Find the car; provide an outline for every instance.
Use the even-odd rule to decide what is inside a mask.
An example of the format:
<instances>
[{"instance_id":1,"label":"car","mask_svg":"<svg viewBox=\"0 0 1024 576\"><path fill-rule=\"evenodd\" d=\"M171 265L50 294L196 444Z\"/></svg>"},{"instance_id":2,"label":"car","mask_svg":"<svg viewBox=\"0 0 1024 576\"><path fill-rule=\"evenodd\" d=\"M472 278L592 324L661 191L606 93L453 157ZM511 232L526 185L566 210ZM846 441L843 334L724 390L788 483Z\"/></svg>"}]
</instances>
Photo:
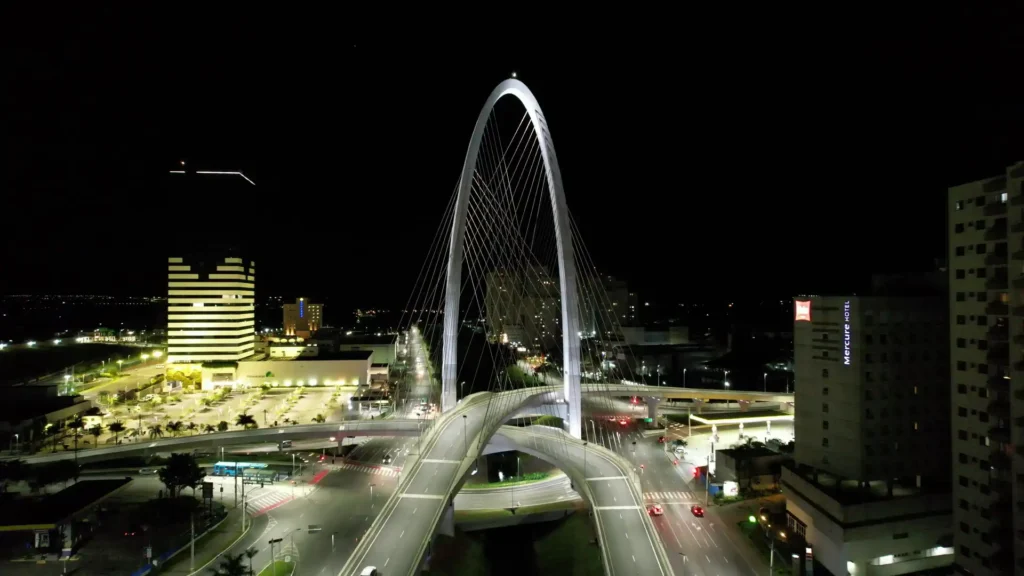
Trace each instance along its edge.
<instances>
[{"instance_id":1,"label":"car","mask_svg":"<svg viewBox=\"0 0 1024 576\"><path fill-rule=\"evenodd\" d=\"M381 576L377 569L373 566L366 566L360 574L360 576Z\"/></svg>"},{"instance_id":2,"label":"car","mask_svg":"<svg viewBox=\"0 0 1024 576\"><path fill-rule=\"evenodd\" d=\"M652 516L660 516L664 514L663 507L659 504L655 504L648 509L649 514Z\"/></svg>"},{"instance_id":3,"label":"car","mask_svg":"<svg viewBox=\"0 0 1024 576\"><path fill-rule=\"evenodd\" d=\"M619 420L620 425L625 426L627 426L628 422L628 420L624 419L620 419L622 420Z\"/></svg>"},{"instance_id":4,"label":"car","mask_svg":"<svg viewBox=\"0 0 1024 576\"><path fill-rule=\"evenodd\" d=\"M383 459L383 463L386 464L390 464L392 460L392 456L390 454L386 454Z\"/></svg>"},{"instance_id":5,"label":"car","mask_svg":"<svg viewBox=\"0 0 1024 576\"><path fill-rule=\"evenodd\" d=\"M704 517L704 511L702 507L696 505L692 505L694 506L691 506L691 513L696 517Z\"/></svg>"},{"instance_id":6,"label":"car","mask_svg":"<svg viewBox=\"0 0 1024 576\"><path fill-rule=\"evenodd\" d=\"M156 474L157 470L153 468L143 468L139 470L139 474L144 475L149 475Z\"/></svg>"},{"instance_id":7,"label":"car","mask_svg":"<svg viewBox=\"0 0 1024 576\"><path fill-rule=\"evenodd\" d=\"M665 443L666 441L666 437L664 436L659 436L658 439L658 443Z\"/></svg>"}]
</instances>

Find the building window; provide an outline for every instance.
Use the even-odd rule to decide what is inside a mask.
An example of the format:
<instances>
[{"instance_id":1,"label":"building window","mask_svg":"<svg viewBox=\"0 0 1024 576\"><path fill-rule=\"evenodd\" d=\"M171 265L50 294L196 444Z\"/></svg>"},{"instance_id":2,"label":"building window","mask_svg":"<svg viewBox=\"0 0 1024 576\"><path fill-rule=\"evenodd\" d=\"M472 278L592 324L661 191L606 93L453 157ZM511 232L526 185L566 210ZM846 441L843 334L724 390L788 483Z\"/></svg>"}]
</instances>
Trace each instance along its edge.
<instances>
[{"instance_id":1,"label":"building window","mask_svg":"<svg viewBox=\"0 0 1024 576\"><path fill-rule=\"evenodd\" d=\"M987 269L985 268L977 268L976 271L976 277L980 279L985 278L987 278Z\"/></svg>"},{"instance_id":2,"label":"building window","mask_svg":"<svg viewBox=\"0 0 1024 576\"><path fill-rule=\"evenodd\" d=\"M966 323L966 319L965 315L957 315L956 319L956 323L959 325L965 325Z\"/></svg>"},{"instance_id":3,"label":"building window","mask_svg":"<svg viewBox=\"0 0 1024 576\"><path fill-rule=\"evenodd\" d=\"M963 476L959 476L959 484L964 487L968 487L969 486L969 482L967 477Z\"/></svg>"},{"instance_id":4,"label":"building window","mask_svg":"<svg viewBox=\"0 0 1024 576\"><path fill-rule=\"evenodd\" d=\"M965 293L963 292L957 292L956 295L956 301L960 302L964 302L965 300Z\"/></svg>"},{"instance_id":5,"label":"building window","mask_svg":"<svg viewBox=\"0 0 1024 576\"><path fill-rule=\"evenodd\" d=\"M966 371L966 361L957 361L956 368L959 371Z\"/></svg>"},{"instance_id":6,"label":"building window","mask_svg":"<svg viewBox=\"0 0 1024 576\"><path fill-rule=\"evenodd\" d=\"M965 464L968 463L969 459L967 455L963 453L959 453L958 459L961 464Z\"/></svg>"},{"instance_id":7,"label":"building window","mask_svg":"<svg viewBox=\"0 0 1024 576\"><path fill-rule=\"evenodd\" d=\"M828 369L822 369L822 378L827 378L829 377L829 373Z\"/></svg>"},{"instance_id":8,"label":"building window","mask_svg":"<svg viewBox=\"0 0 1024 576\"><path fill-rule=\"evenodd\" d=\"M986 224L985 220L978 220L975 222L975 226L976 230L983 230L986 228Z\"/></svg>"},{"instance_id":9,"label":"building window","mask_svg":"<svg viewBox=\"0 0 1024 576\"><path fill-rule=\"evenodd\" d=\"M828 413L829 411L829 407L827 403L823 403L822 406L822 412L824 413Z\"/></svg>"},{"instance_id":10,"label":"building window","mask_svg":"<svg viewBox=\"0 0 1024 576\"><path fill-rule=\"evenodd\" d=\"M958 384L957 387L957 392L960 394L966 394L967 392L967 386L964 384Z\"/></svg>"},{"instance_id":11,"label":"building window","mask_svg":"<svg viewBox=\"0 0 1024 576\"><path fill-rule=\"evenodd\" d=\"M955 255L958 256L964 256L965 254L965 247L963 246L957 246L955 249Z\"/></svg>"},{"instance_id":12,"label":"building window","mask_svg":"<svg viewBox=\"0 0 1024 576\"><path fill-rule=\"evenodd\" d=\"M959 348L966 348L966 339L964 338L957 338L956 342L956 346Z\"/></svg>"},{"instance_id":13,"label":"building window","mask_svg":"<svg viewBox=\"0 0 1024 576\"><path fill-rule=\"evenodd\" d=\"M966 275L965 270L963 269L956 269L955 274L955 278L958 279L965 279Z\"/></svg>"},{"instance_id":14,"label":"building window","mask_svg":"<svg viewBox=\"0 0 1024 576\"><path fill-rule=\"evenodd\" d=\"M981 243L976 245L976 254L981 255L986 254L987 252L987 244L983 243Z\"/></svg>"},{"instance_id":15,"label":"building window","mask_svg":"<svg viewBox=\"0 0 1024 576\"><path fill-rule=\"evenodd\" d=\"M963 210L964 206L964 202L962 201L956 201L955 204L955 211L959 211Z\"/></svg>"},{"instance_id":16,"label":"building window","mask_svg":"<svg viewBox=\"0 0 1024 576\"><path fill-rule=\"evenodd\" d=\"M985 205L985 196L979 196L975 198L975 204L977 207L981 207Z\"/></svg>"},{"instance_id":17,"label":"building window","mask_svg":"<svg viewBox=\"0 0 1024 576\"><path fill-rule=\"evenodd\" d=\"M823 420L822 423L822 429L824 430L828 430L829 428L829 424L827 420Z\"/></svg>"},{"instance_id":18,"label":"building window","mask_svg":"<svg viewBox=\"0 0 1024 576\"><path fill-rule=\"evenodd\" d=\"M968 434L966 430L958 430L958 439L961 440L967 440L968 438Z\"/></svg>"},{"instance_id":19,"label":"building window","mask_svg":"<svg viewBox=\"0 0 1024 576\"><path fill-rule=\"evenodd\" d=\"M955 225L955 233L962 233L964 230L964 224L962 223L958 223L956 224Z\"/></svg>"},{"instance_id":20,"label":"building window","mask_svg":"<svg viewBox=\"0 0 1024 576\"><path fill-rule=\"evenodd\" d=\"M966 417L967 415L967 408L962 406L958 407L957 412L959 417Z\"/></svg>"},{"instance_id":21,"label":"building window","mask_svg":"<svg viewBox=\"0 0 1024 576\"><path fill-rule=\"evenodd\" d=\"M823 395L827 396L829 393L829 388L827 387L823 387L822 392Z\"/></svg>"},{"instance_id":22,"label":"building window","mask_svg":"<svg viewBox=\"0 0 1024 576\"><path fill-rule=\"evenodd\" d=\"M829 443L828 438L822 438L822 447L829 447Z\"/></svg>"}]
</instances>

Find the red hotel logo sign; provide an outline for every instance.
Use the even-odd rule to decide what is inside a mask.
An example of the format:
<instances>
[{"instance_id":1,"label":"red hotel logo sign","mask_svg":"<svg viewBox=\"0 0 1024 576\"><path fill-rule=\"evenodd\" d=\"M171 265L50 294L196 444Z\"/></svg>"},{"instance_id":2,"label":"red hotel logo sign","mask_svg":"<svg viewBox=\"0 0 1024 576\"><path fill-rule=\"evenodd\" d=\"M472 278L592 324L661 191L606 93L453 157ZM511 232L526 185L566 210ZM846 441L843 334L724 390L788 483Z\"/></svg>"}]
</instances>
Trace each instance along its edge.
<instances>
[{"instance_id":1,"label":"red hotel logo sign","mask_svg":"<svg viewBox=\"0 0 1024 576\"><path fill-rule=\"evenodd\" d=\"M811 301L804 301L794 300L795 312L795 321L802 321L811 322Z\"/></svg>"}]
</instances>

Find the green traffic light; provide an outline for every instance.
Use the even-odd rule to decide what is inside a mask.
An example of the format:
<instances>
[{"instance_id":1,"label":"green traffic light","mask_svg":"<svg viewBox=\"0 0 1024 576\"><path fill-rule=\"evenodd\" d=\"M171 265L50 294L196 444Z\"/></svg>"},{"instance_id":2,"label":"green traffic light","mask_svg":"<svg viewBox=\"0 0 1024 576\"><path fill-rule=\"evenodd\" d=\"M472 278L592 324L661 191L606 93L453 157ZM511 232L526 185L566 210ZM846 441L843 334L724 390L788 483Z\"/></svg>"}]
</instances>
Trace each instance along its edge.
<instances>
[{"instance_id":1,"label":"green traffic light","mask_svg":"<svg viewBox=\"0 0 1024 576\"><path fill-rule=\"evenodd\" d=\"M749 522L754 523L756 523L756 519L755 516L751 515L748 518Z\"/></svg>"}]
</instances>

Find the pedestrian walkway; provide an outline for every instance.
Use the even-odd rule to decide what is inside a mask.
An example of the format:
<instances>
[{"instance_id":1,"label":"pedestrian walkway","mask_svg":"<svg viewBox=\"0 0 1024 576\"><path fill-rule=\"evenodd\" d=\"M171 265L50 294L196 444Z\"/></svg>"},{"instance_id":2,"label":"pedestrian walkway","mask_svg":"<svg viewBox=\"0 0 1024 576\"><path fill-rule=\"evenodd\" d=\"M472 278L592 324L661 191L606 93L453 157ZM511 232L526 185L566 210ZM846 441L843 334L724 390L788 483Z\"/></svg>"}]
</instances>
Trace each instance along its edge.
<instances>
[{"instance_id":1,"label":"pedestrian walkway","mask_svg":"<svg viewBox=\"0 0 1024 576\"><path fill-rule=\"evenodd\" d=\"M683 491L672 491L668 492L644 492L644 498L648 501L662 503L688 503L698 501L698 498L694 493Z\"/></svg>"},{"instance_id":2,"label":"pedestrian walkway","mask_svg":"<svg viewBox=\"0 0 1024 576\"><path fill-rule=\"evenodd\" d=\"M341 464L328 465L327 468L334 471L341 470L347 470L360 472L370 474L388 476L396 476L400 473L400 469L389 467L385 467L373 465L366 465L349 462L345 462Z\"/></svg>"}]
</instances>

